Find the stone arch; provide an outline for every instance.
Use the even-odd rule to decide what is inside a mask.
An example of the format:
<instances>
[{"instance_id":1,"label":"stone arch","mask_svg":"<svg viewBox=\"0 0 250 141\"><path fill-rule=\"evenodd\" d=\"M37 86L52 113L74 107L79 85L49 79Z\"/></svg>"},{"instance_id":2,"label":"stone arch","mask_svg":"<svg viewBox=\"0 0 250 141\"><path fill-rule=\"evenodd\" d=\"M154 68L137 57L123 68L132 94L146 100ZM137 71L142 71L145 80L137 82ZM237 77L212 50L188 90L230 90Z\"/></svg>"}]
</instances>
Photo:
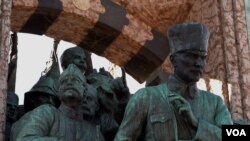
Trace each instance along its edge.
<instances>
[{"instance_id":1,"label":"stone arch","mask_svg":"<svg viewBox=\"0 0 250 141\"><path fill-rule=\"evenodd\" d=\"M115 64L125 68L126 72L128 73L138 81L142 83L156 68L160 66L168 54L169 52L167 39L162 33L156 30L132 14L129 13L125 7L110 0L49 0L51 1L43 0L13 0L11 19L11 30L15 32L21 32L48 36L52 38L59 39L73 43L80 46L89 51L106 58Z\"/></svg>"}]
</instances>

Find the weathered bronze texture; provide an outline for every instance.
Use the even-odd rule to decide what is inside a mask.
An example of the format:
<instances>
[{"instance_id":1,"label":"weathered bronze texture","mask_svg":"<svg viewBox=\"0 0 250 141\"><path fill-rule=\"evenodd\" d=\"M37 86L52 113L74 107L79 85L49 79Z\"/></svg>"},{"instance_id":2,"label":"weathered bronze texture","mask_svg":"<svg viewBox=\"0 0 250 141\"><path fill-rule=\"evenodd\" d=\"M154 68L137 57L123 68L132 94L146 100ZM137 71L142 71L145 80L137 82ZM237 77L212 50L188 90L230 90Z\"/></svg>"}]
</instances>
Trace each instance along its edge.
<instances>
[{"instance_id":1,"label":"weathered bronze texture","mask_svg":"<svg viewBox=\"0 0 250 141\"><path fill-rule=\"evenodd\" d=\"M45 104L38 107L30 112L26 114L19 120L14 124L12 128L11 141L16 141L20 140L25 141L29 141L34 139L40 141L50 140L61 141L88 141L92 140L101 141L105 141L100 131L100 127L89 122L83 119L83 113L81 107L81 103L87 96L86 91L87 93L87 85L85 76L82 73L74 64L70 64L63 72L60 76L59 81L59 91L57 94L61 101L61 105L58 109L50 104Z\"/></svg>"},{"instance_id":2,"label":"weathered bronze texture","mask_svg":"<svg viewBox=\"0 0 250 141\"><path fill-rule=\"evenodd\" d=\"M148 141L161 141L184 140L206 140L221 141L221 125L226 124L232 124L232 119L227 107L221 98L218 96L209 92L200 90L197 88L196 83L201 77L205 64L209 33L207 27L199 23L191 23L193 22L175 25L168 31L171 54L170 59L174 67L174 72L169 77L167 81L163 84L151 87L142 88L133 95L127 105L124 117L114 141L135 141L139 140ZM184 36L189 34L189 37Z\"/></svg>"}]
</instances>

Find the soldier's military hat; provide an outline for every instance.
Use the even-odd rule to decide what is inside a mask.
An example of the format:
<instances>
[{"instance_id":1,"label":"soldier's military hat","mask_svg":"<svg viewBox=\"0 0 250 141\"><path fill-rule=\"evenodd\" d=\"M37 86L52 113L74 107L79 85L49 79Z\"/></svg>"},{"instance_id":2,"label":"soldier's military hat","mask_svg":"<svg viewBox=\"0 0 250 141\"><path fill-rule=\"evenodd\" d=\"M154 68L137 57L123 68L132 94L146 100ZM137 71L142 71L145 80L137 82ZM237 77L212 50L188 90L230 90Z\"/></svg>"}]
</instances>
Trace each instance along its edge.
<instances>
[{"instance_id":1,"label":"soldier's military hat","mask_svg":"<svg viewBox=\"0 0 250 141\"><path fill-rule=\"evenodd\" d=\"M42 75L39 79L33 86L30 91L26 92L25 95L25 96L32 95L36 96L36 93L41 93L56 96L58 91L58 81L60 74L59 66L58 61L57 62L53 62L53 63L50 69L46 74Z\"/></svg>"},{"instance_id":2,"label":"soldier's military hat","mask_svg":"<svg viewBox=\"0 0 250 141\"><path fill-rule=\"evenodd\" d=\"M204 25L200 23L190 22L186 23L184 23L175 25L171 27L170 28L168 31L168 36L170 48L170 55L172 55L178 52L182 52L186 51L191 52L197 54L205 55L207 54L208 42L209 36L210 34L207 27Z\"/></svg>"},{"instance_id":3,"label":"soldier's military hat","mask_svg":"<svg viewBox=\"0 0 250 141\"><path fill-rule=\"evenodd\" d=\"M58 81L60 74L59 66L58 61L54 61L51 67L46 74L42 75L39 79L28 92L25 93L24 98L24 108L26 112L31 110L35 107L32 106L32 99L41 95L50 96L54 97L56 106L57 108L60 104L60 101L57 96L58 90Z\"/></svg>"}]
</instances>

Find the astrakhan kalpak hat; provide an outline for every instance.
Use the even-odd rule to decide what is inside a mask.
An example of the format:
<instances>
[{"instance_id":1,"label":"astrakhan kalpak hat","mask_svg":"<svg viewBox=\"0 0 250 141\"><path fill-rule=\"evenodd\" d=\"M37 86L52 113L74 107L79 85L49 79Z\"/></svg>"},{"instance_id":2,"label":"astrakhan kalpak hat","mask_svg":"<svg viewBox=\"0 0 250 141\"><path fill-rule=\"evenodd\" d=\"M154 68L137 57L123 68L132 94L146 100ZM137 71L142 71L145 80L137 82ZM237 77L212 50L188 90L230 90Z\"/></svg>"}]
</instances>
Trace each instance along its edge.
<instances>
[{"instance_id":1,"label":"astrakhan kalpak hat","mask_svg":"<svg viewBox=\"0 0 250 141\"><path fill-rule=\"evenodd\" d=\"M187 22L189 23L178 24L171 27L170 28L168 31L168 35L170 48L170 55L172 55L178 52L183 52L185 51L193 53L202 55L206 55L207 53L208 43L210 32L209 34L208 28L204 25L200 23L192 22Z\"/></svg>"}]
</instances>

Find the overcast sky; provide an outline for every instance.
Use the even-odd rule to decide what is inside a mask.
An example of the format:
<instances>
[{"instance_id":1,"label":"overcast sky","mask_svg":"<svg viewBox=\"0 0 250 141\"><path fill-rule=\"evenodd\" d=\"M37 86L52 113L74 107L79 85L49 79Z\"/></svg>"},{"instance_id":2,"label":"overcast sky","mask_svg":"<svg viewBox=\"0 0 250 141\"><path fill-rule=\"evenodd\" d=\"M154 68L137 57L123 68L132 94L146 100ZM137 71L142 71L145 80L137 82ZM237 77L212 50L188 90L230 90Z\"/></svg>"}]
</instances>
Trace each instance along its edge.
<instances>
[{"instance_id":1,"label":"overcast sky","mask_svg":"<svg viewBox=\"0 0 250 141\"><path fill-rule=\"evenodd\" d=\"M42 72L46 67L46 61L48 61L50 57L50 55L53 45L53 39L45 36L42 36L30 34L18 33L18 64L17 69L16 88L16 92L19 96L19 104L23 104L23 97L24 93L30 90L33 85L37 82L40 77ZM107 71L111 63L108 60L102 57L92 54L93 67L99 70L99 68L104 67ZM130 88L130 93L135 93L138 89L144 87L145 83L141 84L139 83L130 76L127 74L126 76L129 89ZM67 42L61 41L59 44L57 53L59 58L64 50L75 45ZM116 74L121 77L120 70L120 69L117 70L120 71Z\"/></svg>"}]
</instances>

